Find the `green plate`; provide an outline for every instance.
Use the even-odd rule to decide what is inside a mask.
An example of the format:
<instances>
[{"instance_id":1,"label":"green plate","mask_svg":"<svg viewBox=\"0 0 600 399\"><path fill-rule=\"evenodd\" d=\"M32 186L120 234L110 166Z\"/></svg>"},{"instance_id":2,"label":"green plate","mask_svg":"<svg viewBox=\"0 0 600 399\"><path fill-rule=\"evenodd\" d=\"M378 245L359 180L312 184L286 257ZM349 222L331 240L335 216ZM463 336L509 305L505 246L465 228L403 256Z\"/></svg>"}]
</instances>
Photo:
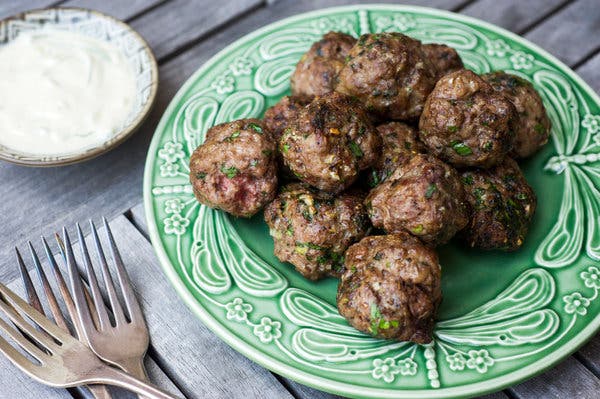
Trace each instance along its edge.
<instances>
[{"instance_id":1,"label":"green plate","mask_svg":"<svg viewBox=\"0 0 600 399\"><path fill-rule=\"evenodd\" d=\"M321 10L282 20L243 37L212 58L189 79L174 98L160 122L150 148L145 171L144 194L151 239L169 279L190 308L224 341L251 359L280 374L319 389L353 397L392 398L418 397L445 398L483 394L520 382L556 364L594 335L600 325L600 271L597 263L600 258L600 98L566 66L540 48L503 29L464 16L426 8L383 5L362 5ZM289 91L289 77L302 53L323 34L331 30L358 35L369 32L400 31L426 42L442 42L457 48L466 66L479 73L502 69L531 80L542 96L553 124L551 144L521 166L539 198L538 210L524 247L516 253L479 252L453 244L440 248L444 297L432 345L419 345L371 339L348 326L335 308L336 280L309 282L273 256L273 244L261 214L250 220L237 219L197 204L188 181L188 159L208 128L220 122L259 116Z\"/></svg>"}]
</instances>

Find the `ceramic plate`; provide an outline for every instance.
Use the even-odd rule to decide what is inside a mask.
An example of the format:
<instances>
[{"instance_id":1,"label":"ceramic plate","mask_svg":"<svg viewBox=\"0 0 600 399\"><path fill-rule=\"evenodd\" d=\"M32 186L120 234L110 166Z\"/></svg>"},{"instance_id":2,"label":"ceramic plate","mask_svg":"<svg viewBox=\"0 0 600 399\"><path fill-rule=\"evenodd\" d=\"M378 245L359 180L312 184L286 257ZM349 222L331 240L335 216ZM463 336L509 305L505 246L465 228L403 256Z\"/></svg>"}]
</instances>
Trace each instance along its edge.
<instances>
[{"instance_id":1,"label":"ceramic plate","mask_svg":"<svg viewBox=\"0 0 600 399\"><path fill-rule=\"evenodd\" d=\"M85 150L72 153L39 155L25 153L0 145L0 159L15 163L31 166L50 166L71 164L95 157L113 148L121 143L133 133L142 123L149 113L155 100L158 84L158 70L155 58L150 48L142 37L124 22L96 11L77 8L49 8L25 12L0 21L0 48L15 39L22 32L40 29L46 27L67 31L74 32L110 43L121 51L129 62L135 74L136 86L136 100L131 111L116 134L105 141Z\"/></svg>"},{"instance_id":2,"label":"ceramic plate","mask_svg":"<svg viewBox=\"0 0 600 399\"><path fill-rule=\"evenodd\" d=\"M483 394L522 381L556 364L594 335L600 324L600 271L597 265L600 255L600 99L577 75L545 51L505 30L471 18L426 8L376 5L365 5L330 9L299 15L267 26L238 40L207 62L180 90L163 116L150 147L145 172L145 204L152 241L168 277L189 306L222 339L249 358L278 373L319 389L353 397L392 398L418 397L445 398ZM302 53L323 34L333 29L357 36L368 32L399 31L426 42L442 42L457 48L466 66L479 73L503 69L531 81L542 95L553 124L551 143L521 166L539 198L539 207L524 247L516 253L481 252L450 244L439 249L444 297L432 344L424 345L376 340L355 331L339 316L335 306L336 280L309 282L273 256L273 244L261 214L249 220L233 218L196 203L188 179L188 159L211 125L240 118L261 117L264 111L289 92L289 77Z\"/></svg>"}]
</instances>

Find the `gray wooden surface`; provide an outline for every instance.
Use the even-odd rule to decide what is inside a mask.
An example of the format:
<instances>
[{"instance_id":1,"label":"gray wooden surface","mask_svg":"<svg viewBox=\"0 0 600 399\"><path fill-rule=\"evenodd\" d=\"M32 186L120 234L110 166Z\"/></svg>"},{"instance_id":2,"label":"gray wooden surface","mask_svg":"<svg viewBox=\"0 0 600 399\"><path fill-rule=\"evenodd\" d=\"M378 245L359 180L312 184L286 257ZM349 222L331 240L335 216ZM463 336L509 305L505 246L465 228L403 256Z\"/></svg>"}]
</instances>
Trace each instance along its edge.
<instances>
[{"instance_id":1,"label":"gray wooden surface","mask_svg":"<svg viewBox=\"0 0 600 399\"><path fill-rule=\"evenodd\" d=\"M86 163L62 168L31 169L0 162L0 281L19 287L12 248L42 235L50 235L60 227L106 215L110 220L146 315L152 338L147 365L153 380L165 388L189 398L305 398L330 399L336 397L280 377L251 362L224 344L190 313L164 278L147 237L142 201L142 174L148 145L160 116L176 91L192 72L215 53L234 40L266 24L287 16L328 6L353 3L345 0L71 0L5 0L0 2L0 18L27 9L55 5L95 8L127 21L146 38L154 50L159 62L161 80L157 103L151 116L139 132L118 149ZM421 0L402 2L448 9L488 21L515 32L538 44L572 67L596 90L600 92L600 2L596 0ZM535 378L487 397L496 399L519 398L600 398L600 336L597 336L575 354L553 369ZM20 374L0 356L0 398L72 398L70 392L45 387Z\"/></svg>"}]
</instances>

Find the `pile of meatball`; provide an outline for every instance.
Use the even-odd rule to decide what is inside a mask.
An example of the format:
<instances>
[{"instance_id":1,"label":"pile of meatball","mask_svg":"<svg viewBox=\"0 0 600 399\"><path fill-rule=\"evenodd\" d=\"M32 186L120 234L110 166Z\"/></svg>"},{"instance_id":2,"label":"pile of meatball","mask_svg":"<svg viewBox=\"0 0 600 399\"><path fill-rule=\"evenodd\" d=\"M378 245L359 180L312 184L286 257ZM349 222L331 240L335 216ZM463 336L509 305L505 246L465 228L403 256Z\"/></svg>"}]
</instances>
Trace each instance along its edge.
<instances>
[{"instance_id":1,"label":"pile of meatball","mask_svg":"<svg viewBox=\"0 0 600 399\"><path fill-rule=\"evenodd\" d=\"M426 44L399 33L366 34L357 39L343 33L329 32L302 56L291 78L291 94L266 111L263 120L251 119L237 120L212 127L190 160L190 179L198 201L236 216L251 217L264 208L264 217L274 241L274 253L282 262L289 262L306 278L314 280L329 276L340 278L337 297L338 311L357 329L376 337L421 343L430 343L437 309L441 301L441 269L435 247L456 237L470 247L491 250L515 251L522 245L536 208L536 197L515 160L531 156L548 142L550 123L540 97L529 81L501 71L478 76L465 68L456 50L441 44Z\"/></svg>"}]
</instances>

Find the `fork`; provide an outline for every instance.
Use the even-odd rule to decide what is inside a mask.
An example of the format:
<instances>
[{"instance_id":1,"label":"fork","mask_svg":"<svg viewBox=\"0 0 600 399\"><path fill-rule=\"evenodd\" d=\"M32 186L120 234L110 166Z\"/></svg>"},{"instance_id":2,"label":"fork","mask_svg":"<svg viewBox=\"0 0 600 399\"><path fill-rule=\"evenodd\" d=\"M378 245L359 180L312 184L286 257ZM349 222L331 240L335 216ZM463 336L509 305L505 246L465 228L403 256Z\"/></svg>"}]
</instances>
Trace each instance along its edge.
<instances>
[{"instance_id":1,"label":"fork","mask_svg":"<svg viewBox=\"0 0 600 399\"><path fill-rule=\"evenodd\" d=\"M45 238L42 237L42 243L54 277L66 308L68 317L73 325L74 331L73 336L81 340L83 334L83 330L76 316L76 311L74 303L66 285L65 281ZM29 251L31 255L38 278L44 291L45 296L52 315L56 324L66 332L70 333L67 321L42 266L38 256L30 241L28 243ZM25 291L29 304L42 314L45 314L42 304L35 287L28 272L19 250L15 248L19 268ZM112 396L106 386L98 385L86 386L94 399L111 399Z\"/></svg>"},{"instance_id":2,"label":"fork","mask_svg":"<svg viewBox=\"0 0 600 399\"><path fill-rule=\"evenodd\" d=\"M94 384L104 384L117 386L134 392L152 399L173 399L174 397L146 382L104 363L84 344L69 334L19 297L4 285L0 283L0 311L5 314L16 328L0 317L0 330L11 339L14 346L4 337L0 336L0 351L17 367L36 380L54 387L65 388ZM26 352L28 356L19 351L17 347ZM29 324L24 316L33 323Z\"/></svg>"}]
</instances>

